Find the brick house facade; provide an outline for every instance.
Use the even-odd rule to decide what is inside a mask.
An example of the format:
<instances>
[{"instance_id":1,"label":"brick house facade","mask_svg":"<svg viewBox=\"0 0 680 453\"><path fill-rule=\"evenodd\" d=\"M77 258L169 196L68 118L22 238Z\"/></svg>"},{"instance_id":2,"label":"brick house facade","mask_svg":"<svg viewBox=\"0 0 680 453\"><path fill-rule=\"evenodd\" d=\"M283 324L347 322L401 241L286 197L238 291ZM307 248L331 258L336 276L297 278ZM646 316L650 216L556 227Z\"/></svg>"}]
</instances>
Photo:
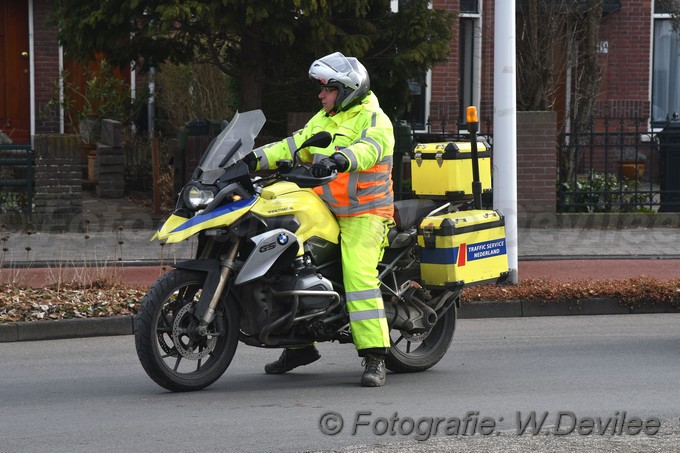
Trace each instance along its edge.
<instances>
[{"instance_id":1,"label":"brick house facade","mask_svg":"<svg viewBox=\"0 0 680 453\"><path fill-rule=\"evenodd\" d=\"M464 109L468 105L477 105L479 112L481 133L493 133L494 37L494 7L497 0L432 0L432 7L449 10L459 15L450 46L450 58L431 70L418 98L420 105L416 113L420 117L412 123L417 130L456 132L463 128ZM606 12L600 26L598 63L601 71L602 81L596 106L596 115L614 117L624 116L644 118L647 125L650 119L660 120L673 106L652 107L656 71L653 60L658 19L663 18L655 8L655 0L604 0ZM63 131L64 126L57 112L48 110L47 103L54 94L54 82L59 78L59 67L63 64L56 38L56 30L47 20L52 3L48 0L25 0L17 2L25 4L29 17L31 71L32 75L30 97L23 101L25 112L30 112L31 135ZM554 123L553 129L547 134L555 134L563 127L567 101L565 88L554 106L555 116L543 120L544 127ZM527 206L539 205L547 209L553 202L540 195L530 195L548 190L555 184L540 180L540 190L527 190L520 202ZM520 187L529 182L552 177L532 163L528 168L519 168ZM538 144L549 160L552 150L541 137ZM522 153L530 159L531 149L518 151L518 165L523 166ZM518 137L532 141L528 135L520 133ZM0 5L9 4L10 0L0 0ZM518 120L518 127L528 123ZM412 111L408 120L416 117ZM3 18L7 24L12 18Z\"/></svg>"},{"instance_id":2,"label":"brick house facade","mask_svg":"<svg viewBox=\"0 0 680 453\"><path fill-rule=\"evenodd\" d=\"M0 0L0 11L9 15L13 14L18 10L9 10L4 8L5 2L15 8L21 8L20 13L28 18L29 23L25 30L24 42L17 44L18 48L5 48L2 55L6 55L5 66L14 55L18 55L21 51L25 52L30 60L31 90L26 93L25 98L21 102L22 106L17 114L24 115L30 118L30 135L63 132L64 126L57 110L48 106L48 102L55 97L55 87L59 79L60 69L65 67L70 70L79 69L77 65L64 62L62 53L58 45L56 27L50 23L49 16L54 2L47 0ZM3 21L9 25L17 21L15 17L2 17ZM7 91L12 90L10 77L16 74L8 74L7 83ZM28 143L28 137L23 137L14 142L21 143ZM16 42L7 40L7 45ZM10 131L4 130L11 136ZM1 60L0 67L4 66ZM8 34L13 31L9 29Z\"/></svg>"},{"instance_id":3,"label":"brick house facade","mask_svg":"<svg viewBox=\"0 0 680 453\"><path fill-rule=\"evenodd\" d=\"M422 115L434 131L443 127L454 133L461 119L466 102L478 106L482 128L493 119L493 54L494 10L495 0L432 0L433 8L446 9L460 15L450 47L451 58L432 69L422 101L424 105ZM604 1L616 7L603 18L599 37L602 47L598 60L602 75L602 82L596 110L599 116L629 116L650 117L651 100L653 0L632 0L612 1ZM56 29L46 21L52 4L47 0L24 0L29 11L33 35L32 50L33 88L32 133L59 132L59 118L45 106L54 93L54 82L59 75L60 55L56 40ZM555 109L559 118L564 117L564 101L557 101Z\"/></svg>"},{"instance_id":4,"label":"brick house facade","mask_svg":"<svg viewBox=\"0 0 680 453\"><path fill-rule=\"evenodd\" d=\"M607 44L607 51L600 54L599 61L603 79L596 111L599 116L622 117L638 117L645 118L650 116L651 30L653 4L648 0L630 0L621 2L621 9L605 17L600 33L600 41Z\"/></svg>"},{"instance_id":5,"label":"brick house facade","mask_svg":"<svg viewBox=\"0 0 680 453\"><path fill-rule=\"evenodd\" d=\"M448 132L456 132L456 125L463 120L464 98L469 99L478 107L482 129L493 120L494 7L497 0L432 0L433 8L445 9L460 15L450 48L453 58L431 70L430 85L426 95L429 106L426 110L433 129L446 122ZM610 1L605 0L603 8L605 12L599 31L600 49L598 59L602 80L595 111L596 116L649 118L651 101L652 47L654 0L632 0ZM554 108L557 114L557 125L563 124L565 113L565 90L561 89ZM463 95L461 79L471 79L467 83L472 86L471 95ZM471 35L464 30L472 26L475 43L467 46L464 40ZM472 52L470 56L463 56L463 52Z\"/></svg>"}]
</instances>

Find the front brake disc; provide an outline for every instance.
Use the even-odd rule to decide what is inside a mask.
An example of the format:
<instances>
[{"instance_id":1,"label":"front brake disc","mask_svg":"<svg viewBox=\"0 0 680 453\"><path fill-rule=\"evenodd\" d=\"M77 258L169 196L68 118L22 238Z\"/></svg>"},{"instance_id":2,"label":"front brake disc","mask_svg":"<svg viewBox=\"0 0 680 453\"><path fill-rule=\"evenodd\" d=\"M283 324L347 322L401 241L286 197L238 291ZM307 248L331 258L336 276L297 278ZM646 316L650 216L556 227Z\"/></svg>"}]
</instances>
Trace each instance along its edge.
<instances>
[{"instance_id":1,"label":"front brake disc","mask_svg":"<svg viewBox=\"0 0 680 453\"><path fill-rule=\"evenodd\" d=\"M192 304L185 304L178 312L173 323L172 336L173 341L178 353L183 357L192 360L200 360L208 356L214 350L217 340L217 336L202 337L197 340L192 339L189 333L190 324L195 321L191 312Z\"/></svg>"}]
</instances>

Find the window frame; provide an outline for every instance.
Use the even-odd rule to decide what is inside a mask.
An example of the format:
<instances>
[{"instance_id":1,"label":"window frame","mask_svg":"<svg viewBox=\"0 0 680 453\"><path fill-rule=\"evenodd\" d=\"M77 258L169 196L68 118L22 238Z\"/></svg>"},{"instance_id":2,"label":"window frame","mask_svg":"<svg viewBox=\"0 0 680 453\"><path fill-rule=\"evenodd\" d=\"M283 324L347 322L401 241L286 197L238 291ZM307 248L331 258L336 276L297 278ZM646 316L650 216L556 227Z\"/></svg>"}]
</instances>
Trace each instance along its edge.
<instances>
[{"instance_id":1,"label":"window frame","mask_svg":"<svg viewBox=\"0 0 680 453\"><path fill-rule=\"evenodd\" d=\"M655 63L657 59L657 24L661 22L668 22L670 25L671 15L667 13L655 13L653 15L651 31L652 37L650 73L650 125L654 128L663 127L666 123L666 117L661 118L657 118L654 112L656 88L659 82L656 77L655 72ZM675 88L678 99L678 105L676 105L676 113L680 114L680 72L675 76L676 84ZM680 68L680 55L678 55L675 64L675 68ZM680 49L680 33L676 32L677 45ZM669 118L675 112L667 112ZM669 81L673 78L669 75L668 77ZM674 65L669 64L670 68ZM672 108L669 104L668 108Z\"/></svg>"}]
</instances>

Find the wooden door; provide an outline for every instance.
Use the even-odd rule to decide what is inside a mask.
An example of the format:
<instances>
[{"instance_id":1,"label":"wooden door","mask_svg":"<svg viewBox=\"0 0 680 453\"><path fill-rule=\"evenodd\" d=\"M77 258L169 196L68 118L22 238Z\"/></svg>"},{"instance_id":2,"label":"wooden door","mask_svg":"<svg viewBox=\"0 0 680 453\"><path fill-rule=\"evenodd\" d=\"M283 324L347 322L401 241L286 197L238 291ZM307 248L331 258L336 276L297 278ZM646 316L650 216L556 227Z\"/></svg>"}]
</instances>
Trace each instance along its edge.
<instances>
[{"instance_id":1,"label":"wooden door","mask_svg":"<svg viewBox=\"0 0 680 453\"><path fill-rule=\"evenodd\" d=\"M28 21L28 5L27 0L0 0L0 126L5 134L9 136L14 143L30 144L30 115Z\"/></svg>"}]
</instances>

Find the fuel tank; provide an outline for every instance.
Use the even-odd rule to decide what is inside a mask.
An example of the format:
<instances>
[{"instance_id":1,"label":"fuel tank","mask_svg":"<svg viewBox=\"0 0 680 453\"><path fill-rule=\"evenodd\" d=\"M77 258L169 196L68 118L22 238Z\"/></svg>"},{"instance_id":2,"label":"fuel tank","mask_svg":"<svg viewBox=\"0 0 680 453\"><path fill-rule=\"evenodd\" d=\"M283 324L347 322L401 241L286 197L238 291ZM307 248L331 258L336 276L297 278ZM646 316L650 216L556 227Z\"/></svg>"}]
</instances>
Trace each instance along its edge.
<instances>
[{"instance_id":1,"label":"fuel tank","mask_svg":"<svg viewBox=\"0 0 680 453\"><path fill-rule=\"evenodd\" d=\"M300 225L295 234L300 244L300 251L304 250L304 246L311 238L319 238L334 244L339 244L339 227L335 218L323 201L310 189L304 189L291 182L278 182L263 189L261 195L250 211L264 219L278 216L293 215L298 221Z\"/></svg>"}]
</instances>

